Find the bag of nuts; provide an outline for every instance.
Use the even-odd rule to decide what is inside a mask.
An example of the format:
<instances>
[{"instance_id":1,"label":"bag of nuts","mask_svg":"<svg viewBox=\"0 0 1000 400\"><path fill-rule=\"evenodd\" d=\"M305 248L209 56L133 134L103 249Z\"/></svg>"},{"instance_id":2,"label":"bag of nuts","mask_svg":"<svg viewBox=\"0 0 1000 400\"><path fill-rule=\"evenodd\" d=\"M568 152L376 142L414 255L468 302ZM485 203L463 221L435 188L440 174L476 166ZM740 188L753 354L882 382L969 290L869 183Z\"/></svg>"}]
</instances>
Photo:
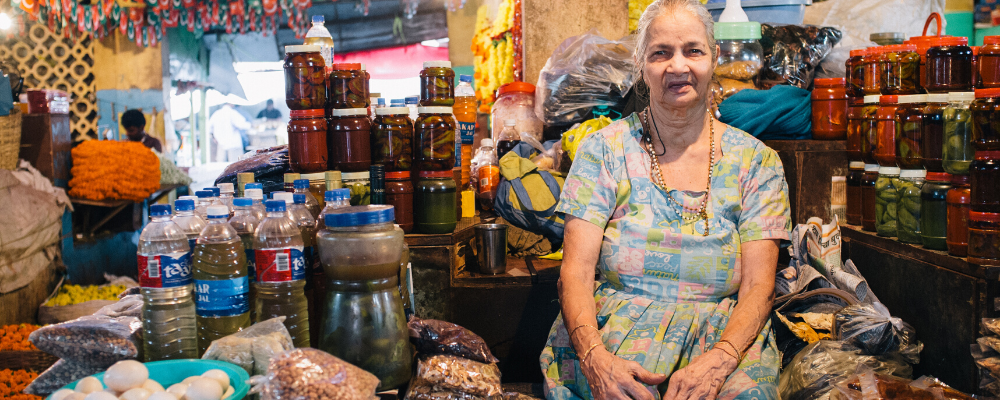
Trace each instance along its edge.
<instances>
[{"instance_id":1,"label":"bag of nuts","mask_svg":"<svg viewBox=\"0 0 1000 400\"><path fill-rule=\"evenodd\" d=\"M92 315L58 324L42 327L30 334L29 339L39 350L83 366L105 368L119 361L129 359L141 359L142 342L141 338L142 324L140 319L133 317L112 317L100 315Z\"/></svg>"},{"instance_id":2,"label":"bag of nuts","mask_svg":"<svg viewBox=\"0 0 1000 400\"><path fill-rule=\"evenodd\" d=\"M311 348L301 348L285 352L271 359L266 376L259 376L252 379L254 386L250 393L261 393L261 400L298 400L321 399L356 400L370 400L374 398L379 381L375 376L361 369L323 351Z\"/></svg>"},{"instance_id":3,"label":"bag of nuts","mask_svg":"<svg viewBox=\"0 0 1000 400\"><path fill-rule=\"evenodd\" d=\"M499 370L496 364L487 364L463 358L446 355L436 355L422 359L417 365L417 375L405 400L485 399L503 395Z\"/></svg>"}]
</instances>

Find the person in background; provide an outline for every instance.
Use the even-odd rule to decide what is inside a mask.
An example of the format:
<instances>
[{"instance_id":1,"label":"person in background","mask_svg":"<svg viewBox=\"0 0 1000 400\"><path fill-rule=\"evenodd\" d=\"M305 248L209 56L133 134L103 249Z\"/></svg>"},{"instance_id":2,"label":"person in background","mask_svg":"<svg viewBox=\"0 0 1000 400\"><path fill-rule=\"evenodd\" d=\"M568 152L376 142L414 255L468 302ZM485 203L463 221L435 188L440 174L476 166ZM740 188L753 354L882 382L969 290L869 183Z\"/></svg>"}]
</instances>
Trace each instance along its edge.
<instances>
[{"instance_id":1,"label":"person in background","mask_svg":"<svg viewBox=\"0 0 1000 400\"><path fill-rule=\"evenodd\" d=\"M274 107L274 103L272 99L268 99L266 103L266 108L258 113L257 119L264 118L268 120L276 120L282 117L282 112Z\"/></svg>"},{"instance_id":2,"label":"person in background","mask_svg":"<svg viewBox=\"0 0 1000 400\"><path fill-rule=\"evenodd\" d=\"M211 116L208 122L208 127L209 133L215 140L217 144L216 151L216 161L221 162L229 162L236 161L243 149L243 141L239 130L250 130L251 125L244 116L234 109L233 105L227 103L214 113Z\"/></svg>"},{"instance_id":3,"label":"person in background","mask_svg":"<svg viewBox=\"0 0 1000 400\"><path fill-rule=\"evenodd\" d=\"M158 139L151 136L145 132L146 120L142 112L137 109L129 109L122 114L120 122L126 132L127 136L130 141L140 142L148 148L152 149L162 154L162 144Z\"/></svg>"}]
</instances>

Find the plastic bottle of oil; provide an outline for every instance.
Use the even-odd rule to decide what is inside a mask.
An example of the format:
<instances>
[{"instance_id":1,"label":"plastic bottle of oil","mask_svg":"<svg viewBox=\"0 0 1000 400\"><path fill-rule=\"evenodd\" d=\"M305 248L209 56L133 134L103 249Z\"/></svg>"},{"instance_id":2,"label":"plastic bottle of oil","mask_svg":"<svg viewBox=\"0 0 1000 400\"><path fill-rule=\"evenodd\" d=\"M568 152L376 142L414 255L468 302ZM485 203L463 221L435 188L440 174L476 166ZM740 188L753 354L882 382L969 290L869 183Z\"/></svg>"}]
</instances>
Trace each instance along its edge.
<instances>
[{"instance_id":1,"label":"plastic bottle of oil","mask_svg":"<svg viewBox=\"0 0 1000 400\"><path fill-rule=\"evenodd\" d=\"M232 334L249 327L251 323L248 299L249 283L245 252L238 233L228 222L229 208L225 206L210 206L208 210L208 224L198 237L193 256L193 274L195 289L199 354L203 354L212 341Z\"/></svg>"},{"instance_id":2,"label":"plastic bottle of oil","mask_svg":"<svg viewBox=\"0 0 1000 400\"><path fill-rule=\"evenodd\" d=\"M304 293L306 267L303 254L304 244L300 230L287 214L285 201L279 200L265 201L267 217L256 230L254 240L257 275L256 290L256 322L262 321L280 316L286 316L284 323L290 334L296 347L308 347L310 342L307 300Z\"/></svg>"}]
</instances>

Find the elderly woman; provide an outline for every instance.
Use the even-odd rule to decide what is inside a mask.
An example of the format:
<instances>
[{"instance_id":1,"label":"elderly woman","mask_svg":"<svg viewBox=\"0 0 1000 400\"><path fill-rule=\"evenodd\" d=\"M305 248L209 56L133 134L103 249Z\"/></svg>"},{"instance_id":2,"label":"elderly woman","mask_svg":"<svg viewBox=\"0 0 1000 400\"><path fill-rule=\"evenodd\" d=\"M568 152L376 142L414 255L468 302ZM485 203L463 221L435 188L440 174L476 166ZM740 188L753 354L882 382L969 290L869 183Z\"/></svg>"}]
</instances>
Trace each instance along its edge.
<instances>
[{"instance_id":1,"label":"elderly woman","mask_svg":"<svg viewBox=\"0 0 1000 400\"><path fill-rule=\"evenodd\" d=\"M560 282L561 315L554 324L541 358L548 399L654 399L661 394L668 399L775 399L780 358L769 324L779 240L787 239L790 226L787 186L778 155L757 139L714 119L710 110L710 86L717 55L711 16L697 0L656 0L640 18L635 62L648 88L650 106L589 136L581 145L557 207L566 217L564 258ZM601 273L595 291L595 264Z\"/></svg>"}]
</instances>

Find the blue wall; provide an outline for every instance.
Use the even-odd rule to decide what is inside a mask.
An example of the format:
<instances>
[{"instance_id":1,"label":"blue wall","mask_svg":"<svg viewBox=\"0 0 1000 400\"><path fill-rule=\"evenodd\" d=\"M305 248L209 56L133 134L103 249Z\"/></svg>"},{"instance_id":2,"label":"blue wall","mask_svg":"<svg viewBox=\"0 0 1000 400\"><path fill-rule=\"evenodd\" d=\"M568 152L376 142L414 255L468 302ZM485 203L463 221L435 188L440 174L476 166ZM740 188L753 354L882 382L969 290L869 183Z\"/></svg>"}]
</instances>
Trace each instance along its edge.
<instances>
[{"instance_id":1,"label":"blue wall","mask_svg":"<svg viewBox=\"0 0 1000 400\"><path fill-rule=\"evenodd\" d=\"M158 110L165 109L163 94L162 90L146 90L132 89L127 91L119 90L98 90L97 93L99 120L98 125L112 127L117 130L116 117L113 112L112 107L112 102L114 105L114 112L120 113L131 108L141 108L148 114L154 106Z\"/></svg>"}]
</instances>

